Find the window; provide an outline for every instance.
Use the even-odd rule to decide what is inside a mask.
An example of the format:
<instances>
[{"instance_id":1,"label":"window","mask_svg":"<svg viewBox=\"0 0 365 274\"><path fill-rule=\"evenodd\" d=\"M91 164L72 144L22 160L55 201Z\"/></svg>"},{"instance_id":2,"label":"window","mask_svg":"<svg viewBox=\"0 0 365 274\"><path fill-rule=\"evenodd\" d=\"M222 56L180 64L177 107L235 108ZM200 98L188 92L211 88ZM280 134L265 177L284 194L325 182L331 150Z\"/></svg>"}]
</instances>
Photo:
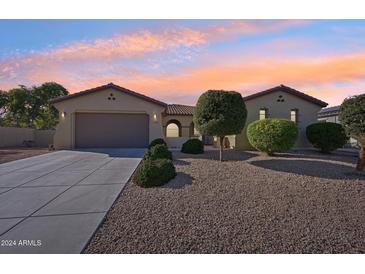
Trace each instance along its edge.
<instances>
[{"instance_id":1,"label":"window","mask_svg":"<svg viewBox=\"0 0 365 274\"><path fill-rule=\"evenodd\" d=\"M259 115L259 119L262 120L267 118L267 109L266 108L262 108L261 110L260 108Z\"/></svg>"},{"instance_id":2,"label":"window","mask_svg":"<svg viewBox=\"0 0 365 274\"><path fill-rule=\"evenodd\" d=\"M171 123L167 125L166 130L166 137L179 137L179 126L175 123Z\"/></svg>"},{"instance_id":3,"label":"window","mask_svg":"<svg viewBox=\"0 0 365 274\"><path fill-rule=\"evenodd\" d=\"M291 118L289 119L295 123L299 122L298 121L298 110L296 109L292 109L290 113Z\"/></svg>"}]
</instances>

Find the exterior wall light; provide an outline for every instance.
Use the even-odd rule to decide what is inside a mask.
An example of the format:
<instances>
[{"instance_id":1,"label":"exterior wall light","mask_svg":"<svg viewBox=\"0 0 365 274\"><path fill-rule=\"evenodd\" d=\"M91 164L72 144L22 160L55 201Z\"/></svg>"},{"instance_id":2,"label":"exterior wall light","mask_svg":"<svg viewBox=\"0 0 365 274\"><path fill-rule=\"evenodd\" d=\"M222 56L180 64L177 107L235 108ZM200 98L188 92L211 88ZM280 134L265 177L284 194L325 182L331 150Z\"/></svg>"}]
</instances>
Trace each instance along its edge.
<instances>
[{"instance_id":1,"label":"exterior wall light","mask_svg":"<svg viewBox=\"0 0 365 274\"><path fill-rule=\"evenodd\" d=\"M61 117L64 118L65 118L66 114L66 112L61 112Z\"/></svg>"},{"instance_id":2,"label":"exterior wall light","mask_svg":"<svg viewBox=\"0 0 365 274\"><path fill-rule=\"evenodd\" d=\"M153 121L156 122L157 122L157 114L155 112L153 115Z\"/></svg>"}]
</instances>

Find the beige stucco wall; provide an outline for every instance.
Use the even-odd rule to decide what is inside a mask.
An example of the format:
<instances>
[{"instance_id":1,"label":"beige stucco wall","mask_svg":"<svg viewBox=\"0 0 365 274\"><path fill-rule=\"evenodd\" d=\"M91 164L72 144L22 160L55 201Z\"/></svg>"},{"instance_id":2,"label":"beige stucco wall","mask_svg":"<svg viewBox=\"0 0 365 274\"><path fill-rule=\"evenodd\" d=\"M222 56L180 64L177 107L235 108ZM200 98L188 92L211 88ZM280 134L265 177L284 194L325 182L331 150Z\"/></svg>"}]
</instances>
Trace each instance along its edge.
<instances>
[{"instance_id":1,"label":"beige stucco wall","mask_svg":"<svg viewBox=\"0 0 365 274\"><path fill-rule=\"evenodd\" d=\"M190 135L190 128L191 124L193 121L193 116L191 115L163 115L162 120L163 125L163 129L164 135L165 135L167 123L171 120L176 120L180 122L181 126L181 136L179 137L189 137Z\"/></svg>"},{"instance_id":2,"label":"beige stucco wall","mask_svg":"<svg viewBox=\"0 0 365 274\"><path fill-rule=\"evenodd\" d=\"M53 144L53 139L55 134L55 130L35 130L34 133L34 137L35 145L38 147L47 147L51 144Z\"/></svg>"},{"instance_id":3,"label":"beige stucco wall","mask_svg":"<svg viewBox=\"0 0 365 274\"><path fill-rule=\"evenodd\" d=\"M252 99L245 102L247 107L248 115L245 127L241 134L236 136L235 147L239 149L250 149L252 148L248 142L246 132L248 124L259 119L259 110L262 108L268 108L268 118L279 118L290 119L290 111L293 109L298 109L298 123L299 135L295 147L310 147L311 145L307 140L305 132L306 128L308 125L317 121L317 114L321 107L317 105L285 92L277 91L279 92L274 92L258 97ZM283 102L277 102L279 95L282 95L285 101Z\"/></svg>"},{"instance_id":4,"label":"beige stucco wall","mask_svg":"<svg viewBox=\"0 0 365 274\"><path fill-rule=\"evenodd\" d=\"M34 141L34 129L28 128L3 127L0 127L0 147L23 146L23 141L27 140L28 141Z\"/></svg>"},{"instance_id":5,"label":"beige stucco wall","mask_svg":"<svg viewBox=\"0 0 365 274\"><path fill-rule=\"evenodd\" d=\"M16 147L23 146L24 141L34 141L34 146L39 147L48 147L48 145L53 143L53 138L55 131L53 130L39 130L28 128L3 127L2 127L0 127L0 147Z\"/></svg>"},{"instance_id":6,"label":"beige stucco wall","mask_svg":"<svg viewBox=\"0 0 365 274\"><path fill-rule=\"evenodd\" d=\"M149 115L149 141L163 137L162 124L162 112L164 111L164 107L160 105L152 103L134 96L110 88L105 90L74 98L56 103L53 105L60 111L60 121L56 129L56 133L54 137L54 144L56 149L73 148L75 143L74 138L74 125L75 113L80 112L122 113L145 113ZM112 92L116 100L107 100ZM157 116L157 122L153 118L155 113ZM61 116L62 111L66 113L65 117Z\"/></svg>"}]
</instances>

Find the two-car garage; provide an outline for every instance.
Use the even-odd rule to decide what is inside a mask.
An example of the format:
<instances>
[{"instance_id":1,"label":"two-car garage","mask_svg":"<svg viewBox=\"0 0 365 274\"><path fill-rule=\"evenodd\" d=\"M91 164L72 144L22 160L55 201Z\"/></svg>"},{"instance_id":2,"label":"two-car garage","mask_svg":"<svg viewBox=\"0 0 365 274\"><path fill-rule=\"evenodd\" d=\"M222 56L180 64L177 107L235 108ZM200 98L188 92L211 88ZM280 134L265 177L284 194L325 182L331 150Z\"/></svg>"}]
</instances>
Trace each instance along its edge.
<instances>
[{"instance_id":1,"label":"two-car garage","mask_svg":"<svg viewBox=\"0 0 365 274\"><path fill-rule=\"evenodd\" d=\"M111 113L75 113L75 147L79 148L102 147L139 148L147 147L149 140L149 116L146 114Z\"/></svg>"},{"instance_id":2,"label":"two-car garage","mask_svg":"<svg viewBox=\"0 0 365 274\"><path fill-rule=\"evenodd\" d=\"M111 83L109 84L54 99L51 102L60 114L59 120L54 137L54 148L59 149L90 148L146 148L151 141L157 138L163 138L162 116L166 109L167 104L142 94L127 89Z\"/></svg>"}]
</instances>

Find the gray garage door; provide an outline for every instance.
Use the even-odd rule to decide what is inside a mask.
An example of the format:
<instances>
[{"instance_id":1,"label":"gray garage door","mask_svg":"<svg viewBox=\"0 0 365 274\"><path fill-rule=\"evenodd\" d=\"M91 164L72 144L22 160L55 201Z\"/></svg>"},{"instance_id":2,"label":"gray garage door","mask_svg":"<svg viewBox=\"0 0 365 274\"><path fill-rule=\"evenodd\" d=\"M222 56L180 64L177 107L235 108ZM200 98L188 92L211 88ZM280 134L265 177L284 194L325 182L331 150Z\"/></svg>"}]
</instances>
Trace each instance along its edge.
<instances>
[{"instance_id":1,"label":"gray garage door","mask_svg":"<svg viewBox=\"0 0 365 274\"><path fill-rule=\"evenodd\" d=\"M149 117L145 114L134 114L100 113L76 113L75 122L75 144L77 148L94 147L105 147L138 148L142 148L148 146L149 136Z\"/></svg>"}]
</instances>

